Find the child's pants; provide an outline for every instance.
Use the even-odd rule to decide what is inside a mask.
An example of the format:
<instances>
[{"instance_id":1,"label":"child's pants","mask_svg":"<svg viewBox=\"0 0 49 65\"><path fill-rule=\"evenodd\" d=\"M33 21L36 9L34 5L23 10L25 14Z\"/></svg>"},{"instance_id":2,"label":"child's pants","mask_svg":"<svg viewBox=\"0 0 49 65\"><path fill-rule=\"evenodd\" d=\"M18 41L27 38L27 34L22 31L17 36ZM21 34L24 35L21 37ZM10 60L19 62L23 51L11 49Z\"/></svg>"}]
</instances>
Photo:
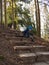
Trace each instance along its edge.
<instances>
[{"instance_id":1,"label":"child's pants","mask_svg":"<svg viewBox=\"0 0 49 65\"><path fill-rule=\"evenodd\" d=\"M26 30L24 31L23 32L24 37L29 37L30 33L29 35L29 31Z\"/></svg>"}]
</instances>

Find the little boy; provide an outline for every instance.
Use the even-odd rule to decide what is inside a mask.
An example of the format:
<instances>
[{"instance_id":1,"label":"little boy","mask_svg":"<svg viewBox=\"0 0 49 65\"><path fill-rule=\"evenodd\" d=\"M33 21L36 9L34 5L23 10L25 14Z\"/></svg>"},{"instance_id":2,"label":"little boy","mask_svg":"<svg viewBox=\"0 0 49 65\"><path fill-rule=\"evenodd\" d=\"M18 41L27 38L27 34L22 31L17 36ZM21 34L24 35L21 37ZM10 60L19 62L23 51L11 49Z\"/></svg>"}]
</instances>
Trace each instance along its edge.
<instances>
[{"instance_id":1,"label":"little boy","mask_svg":"<svg viewBox=\"0 0 49 65\"><path fill-rule=\"evenodd\" d=\"M27 27L26 30L23 31L24 38L25 37L29 37L30 35L30 33L33 27L31 25Z\"/></svg>"}]
</instances>

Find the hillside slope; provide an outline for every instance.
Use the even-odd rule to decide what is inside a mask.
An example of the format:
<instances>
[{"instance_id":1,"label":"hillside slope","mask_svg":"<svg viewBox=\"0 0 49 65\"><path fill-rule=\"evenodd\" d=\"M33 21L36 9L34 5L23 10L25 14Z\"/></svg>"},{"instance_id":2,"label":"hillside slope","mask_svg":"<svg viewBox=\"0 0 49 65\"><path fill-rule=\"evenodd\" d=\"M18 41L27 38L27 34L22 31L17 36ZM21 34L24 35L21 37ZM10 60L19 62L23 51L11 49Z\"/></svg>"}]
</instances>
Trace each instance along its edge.
<instances>
[{"instance_id":1,"label":"hillside slope","mask_svg":"<svg viewBox=\"0 0 49 65\"><path fill-rule=\"evenodd\" d=\"M33 63L41 61L39 62L43 61L41 62L45 61L49 61L49 42L46 41L34 35L33 38L34 41L32 41L32 38L28 37L30 38L23 37L23 34L21 32L14 30L6 29L2 26L0 26L0 65L32 65ZM46 55L46 56L45 57L45 55ZM43 57L43 58L42 59L42 57Z\"/></svg>"}]
</instances>

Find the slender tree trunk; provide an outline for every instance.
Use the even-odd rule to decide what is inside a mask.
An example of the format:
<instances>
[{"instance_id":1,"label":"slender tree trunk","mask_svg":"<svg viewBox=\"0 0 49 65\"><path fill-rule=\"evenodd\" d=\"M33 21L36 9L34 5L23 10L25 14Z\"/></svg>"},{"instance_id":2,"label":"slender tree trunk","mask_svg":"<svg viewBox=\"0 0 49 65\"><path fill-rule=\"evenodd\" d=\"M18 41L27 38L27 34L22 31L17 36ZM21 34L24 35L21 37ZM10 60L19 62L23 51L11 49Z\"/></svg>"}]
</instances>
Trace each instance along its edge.
<instances>
[{"instance_id":1,"label":"slender tree trunk","mask_svg":"<svg viewBox=\"0 0 49 65\"><path fill-rule=\"evenodd\" d=\"M12 0L12 21L13 25L12 25L14 29L14 10L13 6L14 0Z\"/></svg>"},{"instance_id":2,"label":"slender tree trunk","mask_svg":"<svg viewBox=\"0 0 49 65\"><path fill-rule=\"evenodd\" d=\"M2 0L1 1L1 26L2 24L2 19L3 21L2 16L3 18L2 13Z\"/></svg>"},{"instance_id":3,"label":"slender tree trunk","mask_svg":"<svg viewBox=\"0 0 49 65\"><path fill-rule=\"evenodd\" d=\"M7 29L7 21L6 10L6 0L4 0L4 6L5 18L5 26Z\"/></svg>"},{"instance_id":4,"label":"slender tree trunk","mask_svg":"<svg viewBox=\"0 0 49 65\"><path fill-rule=\"evenodd\" d=\"M40 12L38 0L33 0L35 1L35 5L36 13L35 11L36 15L36 22L37 30L37 34L40 38L41 37L41 33L40 26Z\"/></svg>"},{"instance_id":5,"label":"slender tree trunk","mask_svg":"<svg viewBox=\"0 0 49 65\"><path fill-rule=\"evenodd\" d=\"M15 4L15 18L16 16L16 2Z\"/></svg>"}]
</instances>

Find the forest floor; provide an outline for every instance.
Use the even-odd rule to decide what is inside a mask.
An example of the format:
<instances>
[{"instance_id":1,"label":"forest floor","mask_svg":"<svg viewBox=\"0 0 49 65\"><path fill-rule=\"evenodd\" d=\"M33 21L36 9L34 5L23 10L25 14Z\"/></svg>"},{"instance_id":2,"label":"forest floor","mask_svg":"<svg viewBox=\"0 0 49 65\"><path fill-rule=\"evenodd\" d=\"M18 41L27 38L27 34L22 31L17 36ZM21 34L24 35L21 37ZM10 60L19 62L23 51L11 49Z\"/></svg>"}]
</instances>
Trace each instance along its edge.
<instances>
[{"instance_id":1,"label":"forest floor","mask_svg":"<svg viewBox=\"0 0 49 65\"><path fill-rule=\"evenodd\" d=\"M34 37L33 35L31 39L30 37L28 38L22 36L24 35L20 32L15 30L4 29L6 28L2 29L4 28L0 26L0 65L49 65L49 42L45 41L45 40L34 35ZM33 40L32 41L32 39L33 39Z\"/></svg>"}]
</instances>

